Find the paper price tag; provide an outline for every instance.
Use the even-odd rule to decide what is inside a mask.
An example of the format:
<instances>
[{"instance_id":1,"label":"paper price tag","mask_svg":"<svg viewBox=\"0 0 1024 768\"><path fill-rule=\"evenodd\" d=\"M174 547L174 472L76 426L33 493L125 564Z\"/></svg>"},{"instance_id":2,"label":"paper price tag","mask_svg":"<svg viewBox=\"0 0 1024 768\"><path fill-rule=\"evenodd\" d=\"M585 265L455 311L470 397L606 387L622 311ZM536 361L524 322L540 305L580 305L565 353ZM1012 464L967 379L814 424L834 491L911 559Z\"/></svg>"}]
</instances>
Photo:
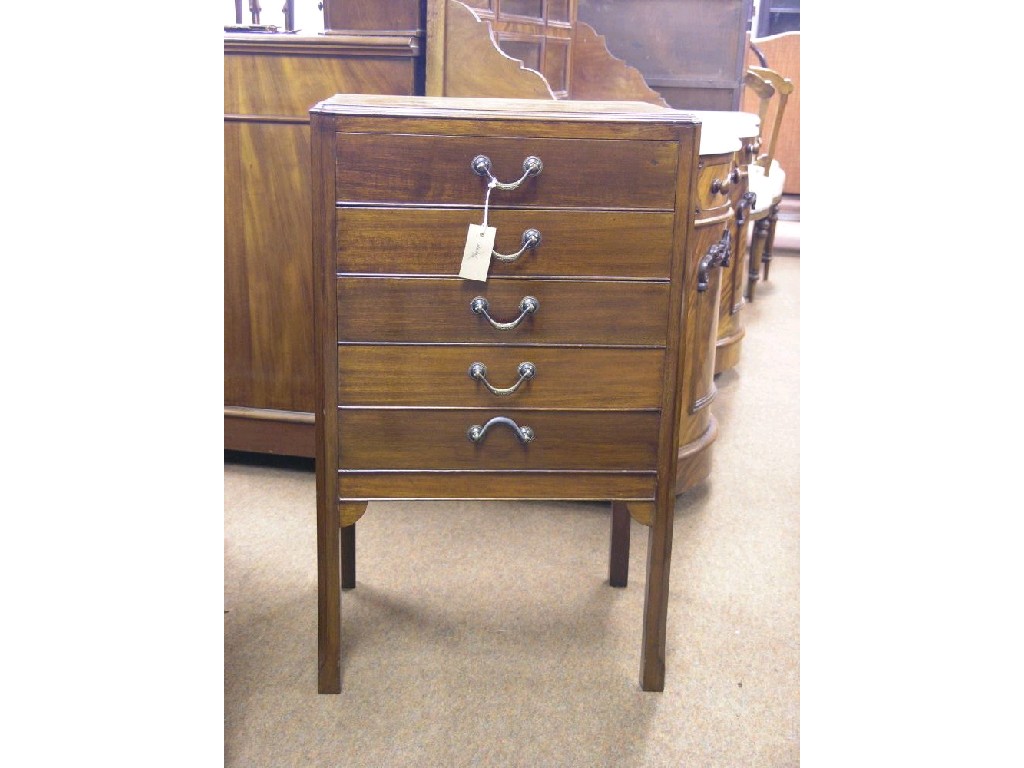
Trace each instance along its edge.
<instances>
[{"instance_id":1,"label":"paper price tag","mask_svg":"<svg viewBox=\"0 0 1024 768\"><path fill-rule=\"evenodd\" d=\"M481 281L486 281L497 228L475 224L470 224L468 230L459 276L465 279Z\"/></svg>"}]
</instances>

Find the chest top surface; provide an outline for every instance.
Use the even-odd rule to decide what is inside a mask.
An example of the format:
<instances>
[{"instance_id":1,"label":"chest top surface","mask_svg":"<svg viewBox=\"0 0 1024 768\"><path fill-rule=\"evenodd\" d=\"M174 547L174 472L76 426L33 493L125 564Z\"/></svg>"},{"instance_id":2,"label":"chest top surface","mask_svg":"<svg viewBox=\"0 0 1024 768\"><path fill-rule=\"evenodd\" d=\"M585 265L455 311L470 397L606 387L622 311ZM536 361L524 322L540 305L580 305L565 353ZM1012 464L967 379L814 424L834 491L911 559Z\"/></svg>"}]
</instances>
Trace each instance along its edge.
<instances>
[{"instance_id":1,"label":"chest top surface","mask_svg":"<svg viewBox=\"0 0 1024 768\"><path fill-rule=\"evenodd\" d=\"M499 117L503 119L525 119L548 118L561 120L619 122L651 122L693 124L699 122L693 113L641 102L621 101L554 100L493 98L464 98L363 94L338 94L315 105L310 112L325 114L352 115L374 114L400 116L415 116L432 115L457 118Z\"/></svg>"}]
</instances>

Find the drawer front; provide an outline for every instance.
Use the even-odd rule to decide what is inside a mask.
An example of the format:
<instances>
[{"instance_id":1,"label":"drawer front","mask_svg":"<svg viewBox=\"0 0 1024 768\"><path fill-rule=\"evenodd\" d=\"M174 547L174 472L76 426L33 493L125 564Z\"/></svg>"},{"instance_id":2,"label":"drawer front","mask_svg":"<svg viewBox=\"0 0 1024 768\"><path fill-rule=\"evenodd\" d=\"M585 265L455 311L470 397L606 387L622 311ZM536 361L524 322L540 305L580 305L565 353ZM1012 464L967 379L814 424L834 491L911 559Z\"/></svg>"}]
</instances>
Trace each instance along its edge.
<instances>
[{"instance_id":1,"label":"drawer front","mask_svg":"<svg viewBox=\"0 0 1024 768\"><path fill-rule=\"evenodd\" d=\"M673 229L673 214L657 212L604 212L561 210L508 210L491 210L488 223L496 228L495 252L512 256L523 247L524 233L533 228L540 233L540 243L522 253L513 263L492 259L489 276L615 277L669 279ZM443 275L458 276L469 223L482 223L482 211L475 209L366 208L356 207L337 210L337 270L342 273Z\"/></svg>"},{"instance_id":2,"label":"drawer front","mask_svg":"<svg viewBox=\"0 0 1024 768\"><path fill-rule=\"evenodd\" d=\"M678 146L674 141L603 140L502 137L486 137L341 133L337 134L336 181L340 202L399 203L433 206L482 206L488 179L475 173L470 164L477 155L486 155L491 161L491 172L500 182L513 183L523 175L523 161L530 155L541 158L543 170L511 191L495 189L491 195L490 206L613 208L673 210L676 190Z\"/></svg>"},{"instance_id":3,"label":"drawer front","mask_svg":"<svg viewBox=\"0 0 1024 768\"><path fill-rule=\"evenodd\" d=\"M340 342L473 343L592 344L664 346L666 342L669 283L544 280L495 280L484 283L457 279L347 277L337 281L338 311L338 338ZM477 296L487 301L487 311L495 323L508 323L524 317L514 329L496 329L483 313L475 313L470 307ZM520 308L528 296L537 300L537 311L525 314Z\"/></svg>"},{"instance_id":4,"label":"drawer front","mask_svg":"<svg viewBox=\"0 0 1024 768\"><path fill-rule=\"evenodd\" d=\"M699 216L713 215L728 207L736 185L730 176L735 167L734 155L730 154L701 156L698 168L696 191L696 206Z\"/></svg>"},{"instance_id":5,"label":"drawer front","mask_svg":"<svg viewBox=\"0 0 1024 768\"><path fill-rule=\"evenodd\" d=\"M431 410L383 409L342 409L339 413L340 466L348 470L616 470L648 471L656 468L659 416L656 412L605 412L468 409ZM498 417L511 418L517 426L533 429L533 441L524 444L509 424L493 423L476 443L466 435L472 426L482 427Z\"/></svg>"},{"instance_id":6,"label":"drawer front","mask_svg":"<svg viewBox=\"0 0 1024 768\"><path fill-rule=\"evenodd\" d=\"M393 345L379 346L343 345L339 350L339 403L345 406L388 406L624 409L659 409L663 375L664 349L567 348L516 346L426 346ZM497 390L515 389L511 393L494 394L480 378L472 378L469 369L476 363L483 364L482 378ZM532 372L522 373L524 363L533 367Z\"/></svg>"},{"instance_id":7,"label":"drawer front","mask_svg":"<svg viewBox=\"0 0 1024 768\"><path fill-rule=\"evenodd\" d=\"M410 499L540 499L593 500L623 499L653 500L656 492L656 473L601 472L483 471L461 473L421 471L343 471L338 472L338 492L340 498L358 500L405 498Z\"/></svg>"}]
</instances>

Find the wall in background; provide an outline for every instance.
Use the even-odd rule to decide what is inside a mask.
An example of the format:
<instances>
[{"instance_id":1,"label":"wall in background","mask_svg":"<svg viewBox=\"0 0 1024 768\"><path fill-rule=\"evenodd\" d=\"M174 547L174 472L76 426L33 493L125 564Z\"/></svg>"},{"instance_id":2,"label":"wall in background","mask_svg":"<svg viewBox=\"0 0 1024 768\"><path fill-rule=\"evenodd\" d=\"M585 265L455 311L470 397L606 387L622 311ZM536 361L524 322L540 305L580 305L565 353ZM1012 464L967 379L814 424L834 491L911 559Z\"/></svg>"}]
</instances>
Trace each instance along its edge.
<instances>
[{"instance_id":1,"label":"wall in background","mask_svg":"<svg viewBox=\"0 0 1024 768\"><path fill-rule=\"evenodd\" d=\"M318 34L324 31L323 11L318 7L320 0L294 0L294 15L296 29L303 34ZM275 25L283 29L285 25L284 14L284 0L261 0L260 24L267 25ZM222 0L224 11L224 25L230 25L235 24L235 7L234 0ZM249 0L242 0L243 12L242 24L252 24L252 17L249 8Z\"/></svg>"}]
</instances>

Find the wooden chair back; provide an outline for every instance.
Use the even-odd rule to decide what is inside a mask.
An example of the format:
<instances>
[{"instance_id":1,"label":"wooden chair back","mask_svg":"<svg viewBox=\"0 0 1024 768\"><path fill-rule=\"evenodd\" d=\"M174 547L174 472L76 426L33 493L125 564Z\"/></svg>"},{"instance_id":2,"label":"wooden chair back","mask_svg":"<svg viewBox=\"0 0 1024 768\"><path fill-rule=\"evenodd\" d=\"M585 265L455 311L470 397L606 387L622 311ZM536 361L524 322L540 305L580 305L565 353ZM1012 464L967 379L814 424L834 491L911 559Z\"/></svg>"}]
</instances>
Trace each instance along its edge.
<instances>
[{"instance_id":1,"label":"wooden chair back","mask_svg":"<svg viewBox=\"0 0 1024 768\"><path fill-rule=\"evenodd\" d=\"M746 73L744 85L758 97L758 113L760 121L760 147L755 163L764 168L765 176L770 175L772 162L775 158L788 99L794 88L790 80L771 69L764 67L749 67Z\"/></svg>"},{"instance_id":2,"label":"wooden chair back","mask_svg":"<svg viewBox=\"0 0 1024 768\"><path fill-rule=\"evenodd\" d=\"M780 133L780 138L774 157L786 172L785 194L800 195L800 109L801 95L800 72L800 32L793 31L760 38L748 37L747 54L744 67L757 66L769 68L784 76L792 82L794 89L788 100ZM751 91L745 91L741 102L743 111L756 112L756 104Z\"/></svg>"}]
</instances>

